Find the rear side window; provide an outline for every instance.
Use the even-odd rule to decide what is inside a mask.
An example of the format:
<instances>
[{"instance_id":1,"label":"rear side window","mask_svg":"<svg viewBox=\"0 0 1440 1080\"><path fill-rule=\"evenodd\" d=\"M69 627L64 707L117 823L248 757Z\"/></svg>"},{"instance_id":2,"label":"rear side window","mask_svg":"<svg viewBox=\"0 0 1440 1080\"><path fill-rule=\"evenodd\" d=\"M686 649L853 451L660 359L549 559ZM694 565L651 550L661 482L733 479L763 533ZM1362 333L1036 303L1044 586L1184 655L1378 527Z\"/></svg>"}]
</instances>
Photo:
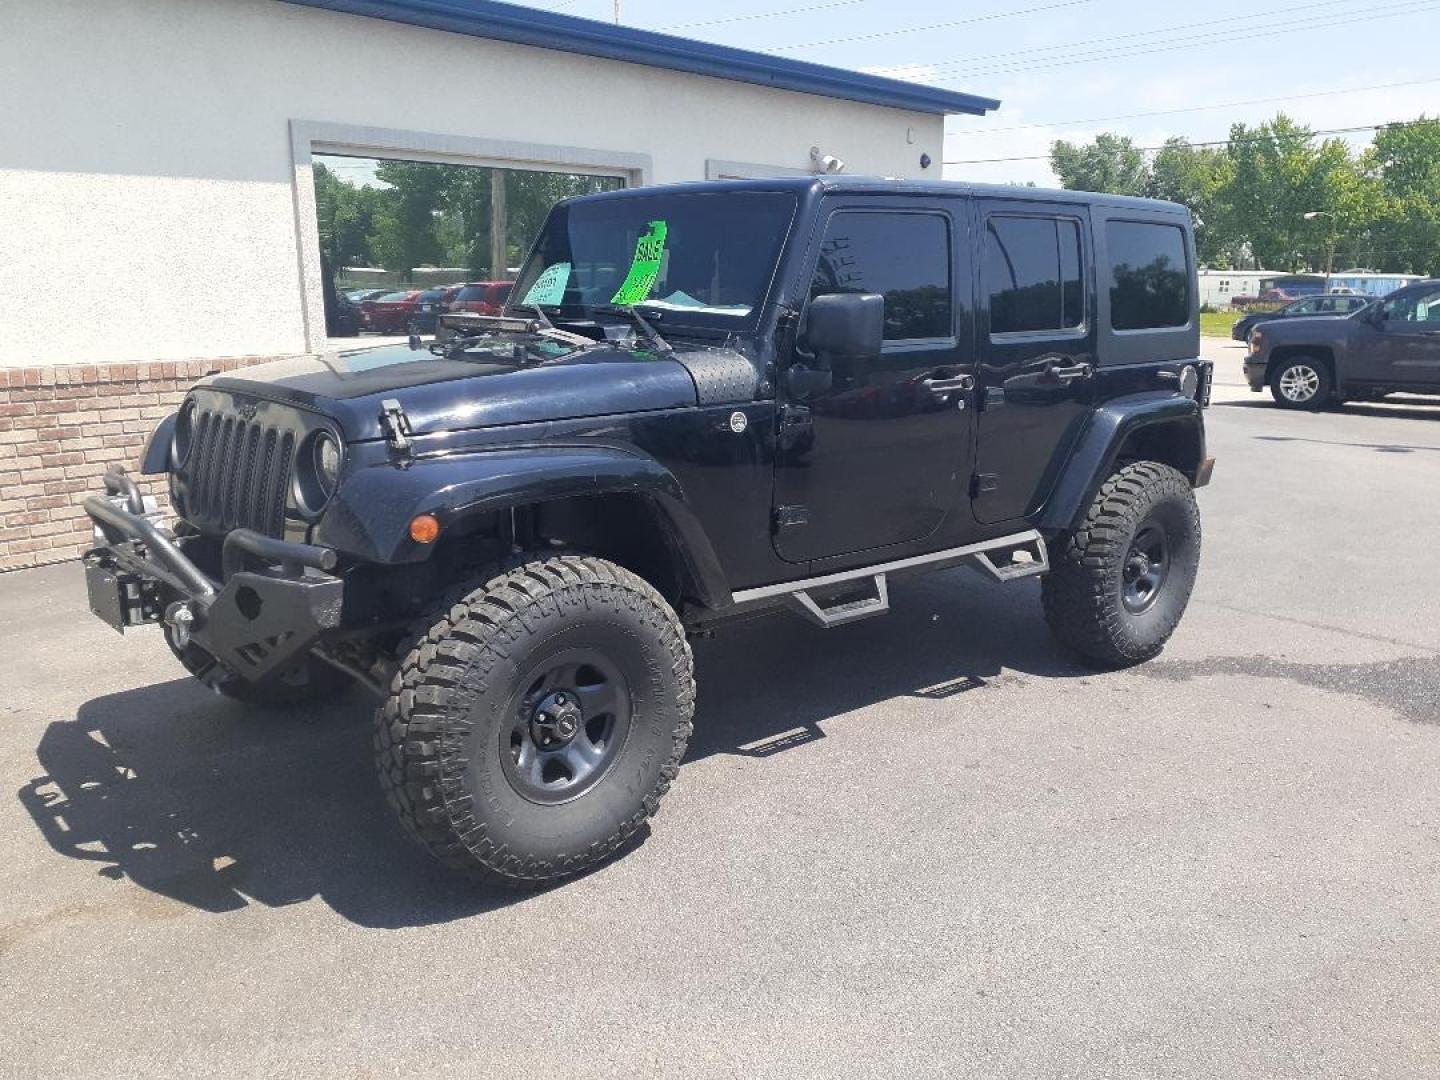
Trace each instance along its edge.
<instances>
[{"instance_id":1,"label":"rear side window","mask_svg":"<svg viewBox=\"0 0 1440 1080\"><path fill-rule=\"evenodd\" d=\"M1190 316L1189 274L1184 231L1180 227L1161 224L1111 220L1106 225L1111 316L1112 327L1117 330L1162 329L1188 325Z\"/></svg>"},{"instance_id":2,"label":"rear side window","mask_svg":"<svg viewBox=\"0 0 1440 1080\"><path fill-rule=\"evenodd\" d=\"M989 294L991 334L1068 330L1081 326L1084 320L1084 295L1079 222L1071 218L996 216L989 218L986 237L985 280Z\"/></svg>"},{"instance_id":3,"label":"rear side window","mask_svg":"<svg viewBox=\"0 0 1440 1080\"><path fill-rule=\"evenodd\" d=\"M811 288L811 297L835 293L878 293L885 297L885 341L947 338L952 335L951 264L948 218L938 214L842 211L830 216Z\"/></svg>"}]
</instances>

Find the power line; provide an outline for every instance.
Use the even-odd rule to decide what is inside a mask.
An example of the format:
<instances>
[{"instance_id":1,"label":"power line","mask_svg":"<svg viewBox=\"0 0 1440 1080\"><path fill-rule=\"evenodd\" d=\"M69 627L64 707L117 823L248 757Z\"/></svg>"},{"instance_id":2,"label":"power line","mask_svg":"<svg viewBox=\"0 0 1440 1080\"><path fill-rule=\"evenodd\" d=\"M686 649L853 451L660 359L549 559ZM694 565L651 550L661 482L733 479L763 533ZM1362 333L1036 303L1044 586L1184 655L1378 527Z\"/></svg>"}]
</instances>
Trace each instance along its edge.
<instances>
[{"instance_id":1,"label":"power line","mask_svg":"<svg viewBox=\"0 0 1440 1080\"><path fill-rule=\"evenodd\" d=\"M787 52L853 42L873 40L890 37L988 22L1090 4L1095 0L1060 0L1045 5L1023 9L1000 12L934 24L871 33L776 47L770 52Z\"/></svg>"},{"instance_id":2,"label":"power line","mask_svg":"<svg viewBox=\"0 0 1440 1080\"><path fill-rule=\"evenodd\" d=\"M1234 31L1223 31L1211 34L1195 35L1170 41L1149 43L1143 48L1122 48L1093 51L1086 55L1040 63L1015 62L969 71L962 75L932 80L939 84L971 81L978 78L1020 72L1040 71L1165 52L1234 43ZM1356 20L1348 15L1318 17L1313 20L1265 26L1247 35L1246 44L1255 39L1353 24ZM1433 9L1438 5L1429 2L1417 4L1412 0L1404 4L1369 9L1365 14L1365 22L1421 13Z\"/></svg>"},{"instance_id":3,"label":"power line","mask_svg":"<svg viewBox=\"0 0 1440 1080\"><path fill-rule=\"evenodd\" d=\"M668 25L656 28L665 32L781 17L837 8L854 6L869 2L869 0L832 0L832 2L822 3L801 7L743 14L707 20Z\"/></svg>"},{"instance_id":4,"label":"power line","mask_svg":"<svg viewBox=\"0 0 1440 1080\"><path fill-rule=\"evenodd\" d=\"M1244 22L1253 25L1257 18L1266 19L1297 11L1313 12L1317 9L1352 4L1356 0L1322 0L1322 2L1270 9L1259 16L1248 14L1209 19L1199 22L1152 28L1147 30L1078 41L1071 41L999 53L980 54L931 64L897 65L895 66L924 66L938 70L960 68L986 61L998 60L1041 53L1073 50L1078 47L1166 35L1193 29L1202 29L1235 22Z\"/></svg>"},{"instance_id":5,"label":"power line","mask_svg":"<svg viewBox=\"0 0 1440 1080\"><path fill-rule=\"evenodd\" d=\"M1440 82L1440 78L1432 77L1401 82L1346 88L1301 94L1235 101L1167 110L1162 110L1080 119L1040 122L996 128L980 128L946 131L953 135L989 135L1042 128L1051 128L1147 118L1262 104L1268 104L1429 84Z\"/></svg>"},{"instance_id":6,"label":"power line","mask_svg":"<svg viewBox=\"0 0 1440 1080\"><path fill-rule=\"evenodd\" d=\"M1438 122L1431 118L1409 121L1389 121L1371 125L1359 125L1348 127L1308 131L1303 134L1307 140L1317 137L1359 133L1393 127L1404 127ZM1272 134L1208 141L1196 141L1184 140L1185 148L1202 148L1274 141L1277 137ZM982 159L945 159L941 165L987 164L1051 159L1051 153L1032 155L1023 155ZM1167 149L1168 145L1130 148L1145 153L1156 152Z\"/></svg>"}]
</instances>

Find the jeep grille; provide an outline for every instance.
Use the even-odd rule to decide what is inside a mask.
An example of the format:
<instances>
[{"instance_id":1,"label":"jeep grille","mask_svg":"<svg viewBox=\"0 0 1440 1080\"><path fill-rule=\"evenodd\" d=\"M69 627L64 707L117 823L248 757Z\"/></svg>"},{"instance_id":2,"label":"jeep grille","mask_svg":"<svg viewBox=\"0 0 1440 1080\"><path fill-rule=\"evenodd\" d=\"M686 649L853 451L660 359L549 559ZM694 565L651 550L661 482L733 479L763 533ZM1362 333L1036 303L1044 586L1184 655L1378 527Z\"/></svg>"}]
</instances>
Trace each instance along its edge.
<instances>
[{"instance_id":1,"label":"jeep grille","mask_svg":"<svg viewBox=\"0 0 1440 1080\"><path fill-rule=\"evenodd\" d=\"M197 409L193 422L192 442L184 470L188 477L182 514L188 521L207 531L227 531L240 526L273 537L283 537L288 487L294 463L295 434L231 413Z\"/></svg>"}]
</instances>

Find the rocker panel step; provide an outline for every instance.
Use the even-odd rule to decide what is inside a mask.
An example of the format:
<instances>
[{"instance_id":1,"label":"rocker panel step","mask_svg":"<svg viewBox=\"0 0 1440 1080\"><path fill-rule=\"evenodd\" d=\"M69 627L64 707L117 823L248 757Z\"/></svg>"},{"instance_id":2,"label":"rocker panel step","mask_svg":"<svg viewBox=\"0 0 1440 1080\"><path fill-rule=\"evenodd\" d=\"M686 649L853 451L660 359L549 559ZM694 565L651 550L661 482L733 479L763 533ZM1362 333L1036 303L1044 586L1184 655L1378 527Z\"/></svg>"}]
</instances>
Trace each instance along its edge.
<instances>
[{"instance_id":1,"label":"rocker panel step","mask_svg":"<svg viewBox=\"0 0 1440 1080\"><path fill-rule=\"evenodd\" d=\"M866 618L886 613L889 609L888 586L886 575L882 573L872 576L874 595L850 599L827 605L815 599L808 590L800 590L789 595L788 600L804 616L823 628L827 629Z\"/></svg>"}]
</instances>

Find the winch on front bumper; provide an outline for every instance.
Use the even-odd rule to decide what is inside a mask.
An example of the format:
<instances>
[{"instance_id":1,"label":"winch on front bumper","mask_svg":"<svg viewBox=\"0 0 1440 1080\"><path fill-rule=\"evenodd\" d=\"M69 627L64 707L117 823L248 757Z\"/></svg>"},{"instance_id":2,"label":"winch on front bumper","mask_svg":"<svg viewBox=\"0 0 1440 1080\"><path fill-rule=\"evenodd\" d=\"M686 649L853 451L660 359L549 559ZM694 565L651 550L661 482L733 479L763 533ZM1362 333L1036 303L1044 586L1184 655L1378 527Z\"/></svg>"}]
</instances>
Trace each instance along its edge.
<instances>
[{"instance_id":1,"label":"winch on front bumper","mask_svg":"<svg viewBox=\"0 0 1440 1080\"><path fill-rule=\"evenodd\" d=\"M181 649L193 641L240 677L257 683L287 667L314 645L322 633L340 625L343 580L326 572L334 569L338 558L332 549L271 538L246 528L230 530L221 541L218 578L202 569L201 562L187 554L187 547L216 543L211 537L178 537L155 521L134 481L119 470L105 474L106 495L88 497L83 505L104 541L84 556L91 611L122 634L128 626L163 622L173 643Z\"/></svg>"}]
</instances>

